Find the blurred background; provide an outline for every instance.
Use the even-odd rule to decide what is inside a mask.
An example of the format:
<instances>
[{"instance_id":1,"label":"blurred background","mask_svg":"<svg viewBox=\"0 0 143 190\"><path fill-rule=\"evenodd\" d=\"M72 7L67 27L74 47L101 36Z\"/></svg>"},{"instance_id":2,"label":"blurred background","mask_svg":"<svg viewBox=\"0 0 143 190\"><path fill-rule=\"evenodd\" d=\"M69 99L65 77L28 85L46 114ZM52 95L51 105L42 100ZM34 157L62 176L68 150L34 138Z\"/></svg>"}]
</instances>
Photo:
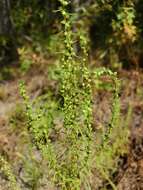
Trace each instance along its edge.
<instances>
[{"instance_id":1,"label":"blurred background","mask_svg":"<svg viewBox=\"0 0 143 190\"><path fill-rule=\"evenodd\" d=\"M90 46L90 55L92 58L92 65L95 60L97 64L106 65L117 69L121 68L126 69L137 69L138 67L142 68L142 26L143 28L142 19L142 12L143 8L142 1L138 0L118 0L114 1L110 0L97 0L96 2L93 0L86 1L82 0L72 0L69 9L72 15L72 23L80 22L84 22L90 41L89 48ZM60 8L60 4L57 0L52 1L48 0L47 1L21 0L17 1L13 0L1 1L0 13L1 11L0 24L0 34L1 38L0 42L1 54L1 66L13 64L14 65L19 61L19 55L18 50L22 49L22 47L27 46L33 51L38 51L45 52L51 56L55 56L59 53L61 44L60 40L61 30L61 16L58 10ZM78 29L78 25L74 24L77 31Z\"/></svg>"}]
</instances>

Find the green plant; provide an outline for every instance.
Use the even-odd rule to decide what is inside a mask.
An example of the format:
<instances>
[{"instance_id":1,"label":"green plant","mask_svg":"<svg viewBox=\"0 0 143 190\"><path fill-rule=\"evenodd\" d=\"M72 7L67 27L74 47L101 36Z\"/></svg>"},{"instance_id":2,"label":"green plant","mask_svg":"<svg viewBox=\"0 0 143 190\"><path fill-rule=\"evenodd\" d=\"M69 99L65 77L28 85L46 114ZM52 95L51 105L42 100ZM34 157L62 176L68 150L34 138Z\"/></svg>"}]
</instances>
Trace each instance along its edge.
<instances>
[{"instance_id":1,"label":"green plant","mask_svg":"<svg viewBox=\"0 0 143 190\"><path fill-rule=\"evenodd\" d=\"M3 172L8 179L10 183L10 186L11 190L20 190L20 189L17 183L15 176L12 171L11 167L7 161L0 155L0 168L1 172Z\"/></svg>"},{"instance_id":2,"label":"green plant","mask_svg":"<svg viewBox=\"0 0 143 190\"><path fill-rule=\"evenodd\" d=\"M50 143L50 139L48 139L49 135L49 126L46 125L46 121L44 117L43 113L41 109L38 109L38 111L35 111L33 110L31 102L29 98L26 94L26 90L25 89L23 81L21 84L20 82L20 86L21 96L23 97L25 105L26 105L26 113L28 118L28 122L29 132L31 133L34 144L38 149L40 149L43 155L48 158L49 156L49 164L53 164L51 163L56 161L52 160L56 157L53 154L52 148L52 144Z\"/></svg>"},{"instance_id":3,"label":"green plant","mask_svg":"<svg viewBox=\"0 0 143 190\"><path fill-rule=\"evenodd\" d=\"M50 170L54 171L55 183L63 189L79 189L87 172L90 168L89 163L91 152L90 148L92 139L91 126L92 111L91 106L91 89L88 69L87 69L85 64L87 60L86 42L84 37L80 39L81 45L83 52L83 59L79 61L76 57L76 54L73 43L72 27L70 19L68 12L66 12L66 8L68 4L65 0L62 2L61 12L64 18L63 22L65 30L64 32L65 36L65 49L62 60L62 83L61 94L63 98L64 102L64 106L62 110L64 115L64 138L62 143L61 141L61 146L66 145L66 150L65 150L61 160L58 159L59 155L56 155L56 152L49 138L48 130L48 126L42 123L42 114L38 114L33 112L32 106L24 88L23 84L20 84L21 94L24 99L27 110L27 114L29 119L29 129L36 146L41 150L44 156L48 158L49 166ZM79 75L82 68L83 75L81 76Z\"/></svg>"},{"instance_id":4,"label":"green plant","mask_svg":"<svg viewBox=\"0 0 143 190\"><path fill-rule=\"evenodd\" d=\"M83 30L84 26L84 22L78 22L79 32L74 34L72 30L73 25L73 21L68 11L69 2L65 0L60 0L61 6L60 11L64 19L63 18L62 24L64 28L64 49L61 61L61 69L59 69L60 75L58 79L61 83L60 90L61 100L62 98L61 106L57 105L61 108L61 114L63 117L63 124L61 128L62 134L62 138L51 140L51 130L54 134L56 129L55 130L53 123L53 115L51 120L49 116L46 121L43 108L38 108L34 109L33 105L28 97L23 83L20 86L20 90L26 106L26 111L28 118L28 128L35 146L41 151L44 159L47 159L48 163L49 175L56 186L64 190L79 190L82 186L85 188L90 189L90 184L88 178L91 173L91 170L94 164L92 163L96 160L95 166L109 183L113 189L116 189L115 185L110 179L109 175L110 175L109 171L114 164L110 164L109 162L116 158L116 143L122 145L119 143L120 137L111 143L112 136L119 125L120 112L119 91L120 83L117 77L117 74L108 69L104 68L96 69L94 77L99 80L103 76L108 76L112 82L111 88L113 92L112 112L111 119L106 129L102 135L102 139L100 144L96 144L94 140L95 135L91 128L92 120L92 79L90 75L90 71L87 66L88 58L88 37L86 36L87 32ZM80 54L77 50L77 44L73 43L75 39L79 40L80 50L81 48ZM108 166L105 169L104 162L104 157L108 156L107 163ZM96 147L96 152L94 152L94 147ZM115 149L112 150L113 145ZM52 113L48 112L51 116Z\"/></svg>"},{"instance_id":5,"label":"green plant","mask_svg":"<svg viewBox=\"0 0 143 190\"><path fill-rule=\"evenodd\" d=\"M110 69L104 68L98 68L98 70L97 68L93 74L95 76L93 76L95 80L100 79L100 77L105 76L109 76L112 81L112 83L113 87L111 88L113 92L112 109L112 114L111 119L108 126L106 131L105 134L103 141L103 142L107 142L106 141L109 137L109 136L112 131L113 127L117 126L118 125L118 121L120 117L120 103L119 96L120 86L120 82L118 78L117 79L117 74L116 72L112 72Z\"/></svg>"},{"instance_id":6,"label":"green plant","mask_svg":"<svg viewBox=\"0 0 143 190\"><path fill-rule=\"evenodd\" d=\"M61 10L62 15L64 19L62 23L64 26L64 36L65 47L63 56L61 61L62 63L62 81L61 92L64 102L63 108L64 118L64 126L66 134L66 143L68 149L65 156L66 162L68 163L68 167L63 167L65 178L67 179L67 183L65 180L65 189L80 189L81 185L86 178L88 173L91 169L90 162L91 151L92 137L92 130L91 126L92 120L92 108L91 103L92 99L91 90L91 84L90 80L89 73L86 63L87 63L88 48L87 47L87 39L84 33L80 33L80 40L79 38L82 54L78 61L77 57L76 59L77 53L76 45L74 43L74 38L72 30L72 19L67 11L67 7L69 4L69 2L64 0L65 1L60 1L62 5Z\"/></svg>"},{"instance_id":7,"label":"green plant","mask_svg":"<svg viewBox=\"0 0 143 190\"><path fill-rule=\"evenodd\" d=\"M120 81L117 77L117 73L110 70L106 68L99 68L94 71L93 72L93 76L95 84L96 84L98 80L100 81L102 80L102 76L106 77L105 84L105 86L99 86L103 84L102 83L96 87L100 88L98 89L104 88L103 89L111 91L113 95L113 97L111 101L112 106L111 109L111 118L108 124L109 125L103 126L107 128L101 130L103 131L96 135L98 144L95 144L95 148L93 163L95 162L94 166L101 176L102 180L103 180L107 181L107 185L112 189L117 190L117 188L115 184L114 183L113 174L117 172L118 166L118 160L120 156L128 153L128 147L127 149L129 133L128 126L129 121L131 112L131 106L129 109L126 117L122 116L120 112L120 101L119 97L120 87ZM111 83L111 86L105 88L106 84L107 84L106 80ZM106 185L105 188L106 190Z\"/></svg>"}]
</instances>

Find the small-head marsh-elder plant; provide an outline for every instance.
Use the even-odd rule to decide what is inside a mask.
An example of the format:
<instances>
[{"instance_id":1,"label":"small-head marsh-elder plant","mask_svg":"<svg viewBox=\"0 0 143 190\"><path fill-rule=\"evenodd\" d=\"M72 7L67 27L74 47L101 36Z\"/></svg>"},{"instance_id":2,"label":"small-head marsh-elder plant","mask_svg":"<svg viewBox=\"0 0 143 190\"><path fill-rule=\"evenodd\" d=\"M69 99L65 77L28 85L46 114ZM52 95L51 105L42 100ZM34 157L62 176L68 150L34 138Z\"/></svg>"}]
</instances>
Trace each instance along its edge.
<instances>
[{"instance_id":1,"label":"small-head marsh-elder plant","mask_svg":"<svg viewBox=\"0 0 143 190\"><path fill-rule=\"evenodd\" d=\"M29 129L31 133L34 140L35 144L42 152L49 162L49 169L53 175L54 182L63 189L80 189L81 185L86 179L87 174L90 170L90 157L91 153L92 131L91 127L92 115L91 100L92 102L91 93L91 88L90 83L89 72L86 65L87 60L86 39L85 37L80 36L81 48L83 52L83 58L77 59L76 56L76 50L74 49L73 38L72 25L70 20L70 16L66 9L68 4L67 1L61 1L61 6L60 10L62 14L64 19L62 23L64 27L64 41L65 47L64 52L62 56L61 63L62 70L61 71L62 78L61 85L61 94L63 98L64 102L62 109L62 111L64 114L64 122L63 126L64 130L64 138L62 143L64 148L64 152L62 156L57 155L53 145L48 137L48 126L45 126L41 123L41 127L37 126L36 122L41 122L41 115L43 114L34 114L32 110L32 106L26 93L22 82L20 87L21 91L21 94L24 99L27 110L27 114L29 119Z\"/></svg>"},{"instance_id":2,"label":"small-head marsh-elder plant","mask_svg":"<svg viewBox=\"0 0 143 190\"><path fill-rule=\"evenodd\" d=\"M64 51L61 60L61 85L60 92L63 99L63 105L61 106L61 110L64 116L63 127L63 136L61 140L57 139L60 148L62 153L58 154L57 148L56 144L51 141L49 132L50 130L47 124L44 120L43 115L41 110L34 112L28 96L27 95L23 84L20 85L21 94L25 102L27 115L29 119L28 125L32 140L35 146L40 150L44 158L48 160L48 165L49 175L53 181L56 186L63 190L80 190L83 185L86 189L90 189L90 185L88 180L92 167L93 162L92 161L94 150L92 149L94 141L93 138L94 134L91 127L92 121L92 92L90 74L89 70L87 66L88 48L88 41L85 33L83 29L81 23L81 29L79 38L81 50L80 57L76 55L78 53L75 47L74 40L75 38L73 30L71 15L68 11L68 7L70 2L66 0L59 0L61 4L60 11L63 17L62 26L63 24L64 42ZM111 70L102 69L96 71L97 77L105 74L111 76L115 85L114 99L113 108L113 113L111 121L106 132L103 136L103 145L100 147L104 147L105 142L109 139L109 135L112 131L112 129L118 119L119 110L118 89L119 91L118 84L119 84L115 74L110 71Z\"/></svg>"}]
</instances>

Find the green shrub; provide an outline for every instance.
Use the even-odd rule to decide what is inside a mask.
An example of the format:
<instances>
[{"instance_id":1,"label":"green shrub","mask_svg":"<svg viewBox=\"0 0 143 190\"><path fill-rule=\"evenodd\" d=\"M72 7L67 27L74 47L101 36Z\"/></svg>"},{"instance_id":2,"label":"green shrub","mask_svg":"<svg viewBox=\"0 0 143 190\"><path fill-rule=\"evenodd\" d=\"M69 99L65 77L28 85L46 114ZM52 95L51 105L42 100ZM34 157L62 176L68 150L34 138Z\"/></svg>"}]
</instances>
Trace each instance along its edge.
<instances>
[{"instance_id":1,"label":"green shrub","mask_svg":"<svg viewBox=\"0 0 143 190\"><path fill-rule=\"evenodd\" d=\"M44 112L45 108L37 107L35 108L27 95L23 82L20 86L20 90L26 106L26 111L28 118L28 127L34 147L35 146L41 151L43 158L48 161L48 174L55 186L63 190L78 190L82 188L82 185L85 188L90 189L90 184L89 177L91 174L92 168L97 168L98 170L110 184L113 189L116 189L116 187L110 178L110 173L111 167L114 167L115 162L112 161L119 156L119 152L117 155L118 148L121 149L121 144L120 142L121 136L117 136L116 132L118 131L120 115L120 111L119 92L120 82L117 77L117 74L108 69L103 68L97 69L94 74L94 79L92 79L90 71L87 64L88 62L88 42L87 31L84 31L84 22L78 22L79 31L75 34L72 29L74 24L74 19L70 18L73 16L68 11L69 2L65 0L60 0L61 5L60 10L63 17L62 26L63 24L64 42L64 50L61 59L61 69L57 70L60 72L60 76L58 76L58 80L60 80L60 96L62 101L56 107L58 113L59 110L61 119L63 119L63 123L58 132L63 134L58 134L55 139L51 138L51 134L56 134L56 129L54 125L54 114L48 110L46 118ZM113 92L112 113L109 123L101 137L101 143L96 144L96 135L92 128L92 80L100 80L100 76L107 76L111 78L112 83L111 87ZM116 138L111 145L112 138L116 133ZM104 160L107 156L107 167L104 163ZM78 44L80 47L80 52L76 49ZM79 43L79 44L74 43L75 38Z\"/></svg>"}]
</instances>

